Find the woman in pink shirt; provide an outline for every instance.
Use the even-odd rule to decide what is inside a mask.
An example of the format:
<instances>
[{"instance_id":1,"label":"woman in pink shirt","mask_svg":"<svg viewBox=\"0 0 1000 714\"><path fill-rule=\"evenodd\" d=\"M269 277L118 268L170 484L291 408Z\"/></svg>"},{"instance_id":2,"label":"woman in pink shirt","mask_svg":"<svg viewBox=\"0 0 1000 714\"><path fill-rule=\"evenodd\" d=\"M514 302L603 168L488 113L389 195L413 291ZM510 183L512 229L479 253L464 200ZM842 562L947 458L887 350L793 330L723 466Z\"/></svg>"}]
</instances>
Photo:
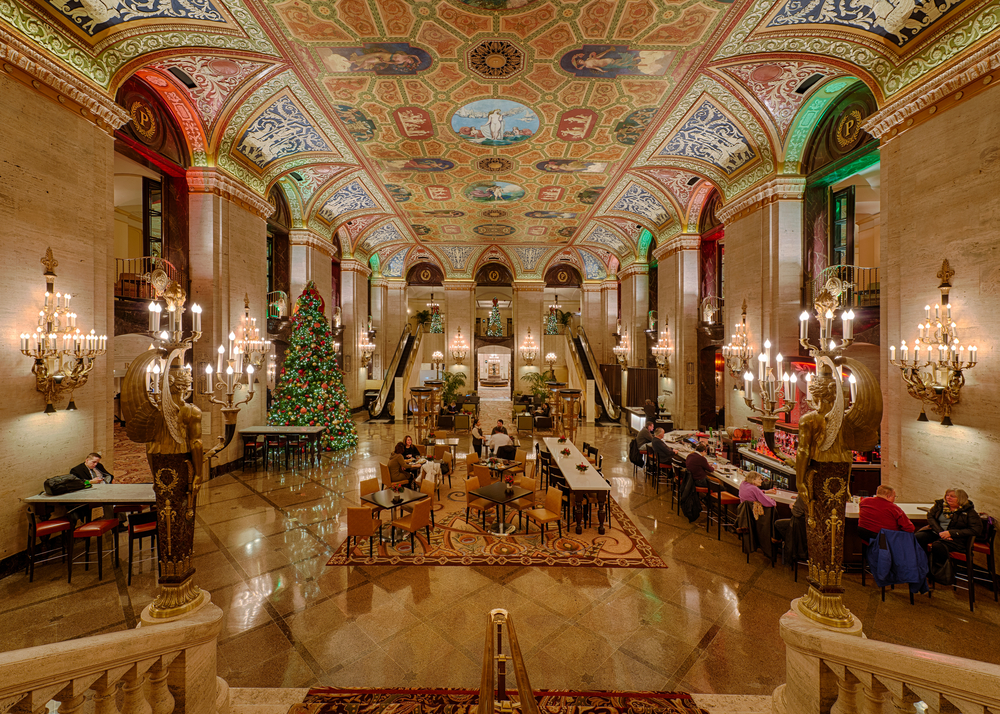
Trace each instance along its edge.
<instances>
[{"instance_id":1,"label":"woman in pink shirt","mask_svg":"<svg viewBox=\"0 0 1000 714\"><path fill-rule=\"evenodd\" d=\"M739 491L740 502L757 502L766 507L774 507L777 503L767 495L760 487L763 477L760 473L754 472L748 472L744 481L740 484ZM777 489L771 489L769 493L775 493Z\"/></svg>"}]
</instances>

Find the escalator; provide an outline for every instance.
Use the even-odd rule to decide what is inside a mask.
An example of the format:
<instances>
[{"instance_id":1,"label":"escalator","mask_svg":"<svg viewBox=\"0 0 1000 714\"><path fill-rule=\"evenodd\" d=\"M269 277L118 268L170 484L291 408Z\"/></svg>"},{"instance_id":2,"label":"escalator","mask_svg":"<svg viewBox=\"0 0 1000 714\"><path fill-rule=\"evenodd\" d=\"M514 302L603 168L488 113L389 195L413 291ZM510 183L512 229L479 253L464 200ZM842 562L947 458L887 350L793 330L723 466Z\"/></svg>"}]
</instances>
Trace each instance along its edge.
<instances>
[{"instance_id":1,"label":"escalator","mask_svg":"<svg viewBox=\"0 0 1000 714\"><path fill-rule=\"evenodd\" d=\"M408 379L422 334L422 325L418 325L412 333L408 324L403 331L396 349L385 371L385 377L377 396L369 408L370 419L385 419L391 421L394 416L392 407L397 395L394 394L396 378L404 378L404 385Z\"/></svg>"},{"instance_id":2,"label":"escalator","mask_svg":"<svg viewBox=\"0 0 1000 714\"><path fill-rule=\"evenodd\" d=\"M572 342L572 346L569 351L574 363L587 380L593 380L595 384L595 393L596 402L600 410L596 421L601 422L619 423L620 415L620 409L614 403L601 374L597 361L590 347L585 331L582 326L577 329L577 333L574 337L571 332L567 330L567 336Z\"/></svg>"}]
</instances>

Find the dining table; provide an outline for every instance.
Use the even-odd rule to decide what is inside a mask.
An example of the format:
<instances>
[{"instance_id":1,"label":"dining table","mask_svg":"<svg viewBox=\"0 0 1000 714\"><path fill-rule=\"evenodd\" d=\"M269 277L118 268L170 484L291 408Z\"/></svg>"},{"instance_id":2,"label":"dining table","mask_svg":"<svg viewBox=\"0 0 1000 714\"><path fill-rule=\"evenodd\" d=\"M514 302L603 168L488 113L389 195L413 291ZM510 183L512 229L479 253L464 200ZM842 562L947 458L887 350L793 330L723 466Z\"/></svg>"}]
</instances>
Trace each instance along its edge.
<instances>
[{"instance_id":1,"label":"dining table","mask_svg":"<svg viewBox=\"0 0 1000 714\"><path fill-rule=\"evenodd\" d=\"M96 506L109 505L155 505L156 499L152 483L131 483L127 484L103 483L94 483L88 488L63 494L50 496L43 492L22 499L25 503L34 504L75 504Z\"/></svg>"},{"instance_id":2,"label":"dining table","mask_svg":"<svg viewBox=\"0 0 1000 714\"><path fill-rule=\"evenodd\" d=\"M552 463L562 474L570 491L570 510L576 523L575 534L582 534L583 509L582 504L584 498L597 505L598 524L598 533L602 535L606 533L605 526L605 519L610 520L610 485L574 444L568 440L562 442L556 437L545 437L542 441L552 457ZM564 454L563 450L568 450L569 454Z\"/></svg>"},{"instance_id":3,"label":"dining table","mask_svg":"<svg viewBox=\"0 0 1000 714\"><path fill-rule=\"evenodd\" d=\"M270 435L287 437L292 436L303 436L309 441L309 452L311 459L315 465L319 465L320 453L320 442L322 433L326 430L326 426L277 426L254 426L241 429L238 432L245 445L248 441L254 440L259 436L266 436Z\"/></svg>"},{"instance_id":4,"label":"dining table","mask_svg":"<svg viewBox=\"0 0 1000 714\"><path fill-rule=\"evenodd\" d=\"M492 529L486 532L499 537L503 537L515 532L516 526L512 523L506 523L506 508L508 504L532 494L532 491L513 485L509 486L502 481L498 481L487 486L470 491L470 495L485 499L498 505L498 512Z\"/></svg>"},{"instance_id":5,"label":"dining table","mask_svg":"<svg viewBox=\"0 0 1000 714\"><path fill-rule=\"evenodd\" d=\"M404 486L400 491L389 488L360 496L362 501L390 511L390 534L389 538L382 537L382 542L386 542L391 540L393 526L391 522L396 519L395 514L395 509L429 498L428 494ZM398 501L394 500L398 496Z\"/></svg>"}]
</instances>

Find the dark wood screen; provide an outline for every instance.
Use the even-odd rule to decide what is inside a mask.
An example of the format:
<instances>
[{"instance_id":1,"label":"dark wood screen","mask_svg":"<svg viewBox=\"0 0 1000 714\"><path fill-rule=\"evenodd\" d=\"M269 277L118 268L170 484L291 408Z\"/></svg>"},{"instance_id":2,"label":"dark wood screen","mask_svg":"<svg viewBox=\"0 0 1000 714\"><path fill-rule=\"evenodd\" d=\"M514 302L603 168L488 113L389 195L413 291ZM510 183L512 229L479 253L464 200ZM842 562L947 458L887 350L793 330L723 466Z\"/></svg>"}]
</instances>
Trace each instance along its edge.
<instances>
[{"instance_id":1,"label":"dark wood screen","mask_svg":"<svg viewBox=\"0 0 1000 714\"><path fill-rule=\"evenodd\" d=\"M614 403L620 407L622 403L621 396L621 368L616 364L601 364L599 367L602 377ZM598 398L595 394L595 398Z\"/></svg>"},{"instance_id":2,"label":"dark wood screen","mask_svg":"<svg viewBox=\"0 0 1000 714\"><path fill-rule=\"evenodd\" d=\"M627 407L642 407L647 399L651 400L655 405L658 391L658 370L654 368L646 368L630 367L628 371Z\"/></svg>"}]
</instances>

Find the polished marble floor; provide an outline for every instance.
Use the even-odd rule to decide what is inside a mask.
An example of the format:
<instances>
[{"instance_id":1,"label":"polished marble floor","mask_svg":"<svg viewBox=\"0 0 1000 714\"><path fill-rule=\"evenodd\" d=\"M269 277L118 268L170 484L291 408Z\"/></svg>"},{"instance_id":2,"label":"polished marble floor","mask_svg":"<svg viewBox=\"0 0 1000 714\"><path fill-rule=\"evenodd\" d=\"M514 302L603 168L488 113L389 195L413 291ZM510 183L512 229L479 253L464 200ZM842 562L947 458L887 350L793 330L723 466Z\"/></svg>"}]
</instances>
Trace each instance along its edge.
<instances>
[{"instance_id":1,"label":"polished marble floor","mask_svg":"<svg viewBox=\"0 0 1000 714\"><path fill-rule=\"evenodd\" d=\"M377 477L378 463L405 433L403 425L361 424L359 452L347 459L325 458L321 468L227 474L204 485L199 499L196 544L197 581L226 613L219 648L219 673L234 687L301 687L313 684L379 686L477 686L486 612L497 606L513 611L533 687L552 689L668 689L727 694L769 694L784 678L784 652L776 621L805 586L757 554L748 566L733 535L706 535L702 520L692 524L672 513L668 494L659 494L634 477L625 457L627 438L622 427L584 427L577 436L601 447L614 497L670 566L664 570L514 567L327 567L326 562L345 536L344 507L357 503L359 479ZM31 585L21 573L0 580L0 649L7 650L133 627L138 614L155 594L155 565L146 549L129 588L123 568L99 582L95 570L75 569L73 585L67 585L62 564L40 566ZM1000 607L982 587L975 614L969 613L965 591L941 590L910 607L904 591L889 592L883 604L875 587L861 588L859 575L847 576L846 604L862 619L867 636L1000 664Z\"/></svg>"}]
</instances>

